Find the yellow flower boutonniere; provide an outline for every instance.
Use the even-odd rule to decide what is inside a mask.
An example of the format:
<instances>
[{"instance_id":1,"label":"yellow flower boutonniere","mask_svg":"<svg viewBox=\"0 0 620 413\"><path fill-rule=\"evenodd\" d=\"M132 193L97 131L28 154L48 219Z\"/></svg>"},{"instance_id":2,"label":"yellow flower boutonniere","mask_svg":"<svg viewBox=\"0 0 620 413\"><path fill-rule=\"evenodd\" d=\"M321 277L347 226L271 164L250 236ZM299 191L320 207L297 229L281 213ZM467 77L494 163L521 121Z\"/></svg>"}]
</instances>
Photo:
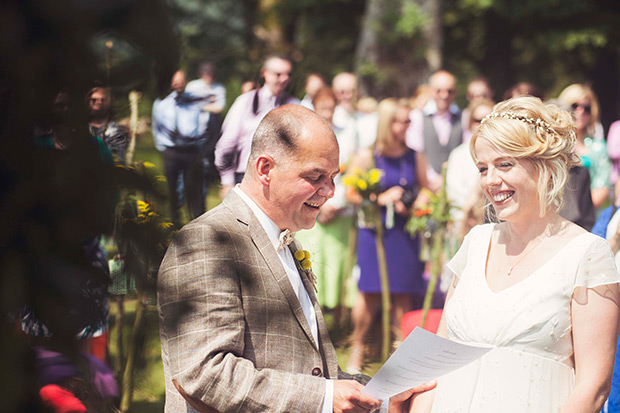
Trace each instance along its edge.
<instances>
[{"instance_id":1,"label":"yellow flower boutonniere","mask_svg":"<svg viewBox=\"0 0 620 413\"><path fill-rule=\"evenodd\" d=\"M311 267L310 254L308 251L304 250L297 250L294 255L296 260L300 262L301 267L305 270L309 270Z\"/></svg>"},{"instance_id":2,"label":"yellow flower boutonniere","mask_svg":"<svg viewBox=\"0 0 620 413\"><path fill-rule=\"evenodd\" d=\"M309 279L313 285L315 292L317 291L316 282L316 277L312 271L311 266L312 264L310 260L311 255L308 251L304 250L298 250L294 252L294 257L298 263L300 268L307 274Z\"/></svg>"}]
</instances>

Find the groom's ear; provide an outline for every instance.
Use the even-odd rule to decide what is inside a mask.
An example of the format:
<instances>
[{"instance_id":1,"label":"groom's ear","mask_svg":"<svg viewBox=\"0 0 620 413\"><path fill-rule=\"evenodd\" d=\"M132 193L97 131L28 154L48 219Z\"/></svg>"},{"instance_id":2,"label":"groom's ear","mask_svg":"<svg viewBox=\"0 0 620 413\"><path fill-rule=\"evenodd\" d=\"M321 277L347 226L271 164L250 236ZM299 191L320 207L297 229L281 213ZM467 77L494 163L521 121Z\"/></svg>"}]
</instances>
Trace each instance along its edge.
<instances>
[{"instance_id":1,"label":"groom's ear","mask_svg":"<svg viewBox=\"0 0 620 413\"><path fill-rule=\"evenodd\" d=\"M268 155L262 155L257 158L255 166L258 179L262 185L268 187L270 184L271 178L275 165L273 158Z\"/></svg>"}]
</instances>

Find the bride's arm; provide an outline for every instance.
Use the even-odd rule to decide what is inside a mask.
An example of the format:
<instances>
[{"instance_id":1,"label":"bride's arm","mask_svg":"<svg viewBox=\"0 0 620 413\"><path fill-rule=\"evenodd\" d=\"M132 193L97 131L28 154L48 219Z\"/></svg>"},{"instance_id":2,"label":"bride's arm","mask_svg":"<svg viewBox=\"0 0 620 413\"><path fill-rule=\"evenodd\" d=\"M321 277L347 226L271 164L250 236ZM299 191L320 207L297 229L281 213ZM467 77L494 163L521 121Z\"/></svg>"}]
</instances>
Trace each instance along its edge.
<instances>
[{"instance_id":1,"label":"bride's arm","mask_svg":"<svg viewBox=\"0 0 620 413\"><path fill-rule=\"evenodd\" d=\"M434 389L416 396L412 401L409 413L426 413L431 411L436 389ZM458 277L455 275L447 293L444 308L438 329L437 334L438 335L444 338L448 338L445 316L445 308L453 293L458 283Z\"/></svg>"},{"instance_id":2,"label":"bride's arm","mask_svg":"<svg viewBox=\"0 0 620 413\"><path fill-rule=\"evenodd\" d=\"M585 294L577 298L573 297L571 310L576 380L575 388L560 411L564 413L572 412L600 412L610 392L615 355L618 335L619 321L620 296L617 284L609 284L593 288L585 289Z\"/></svg>"}]
</instances>

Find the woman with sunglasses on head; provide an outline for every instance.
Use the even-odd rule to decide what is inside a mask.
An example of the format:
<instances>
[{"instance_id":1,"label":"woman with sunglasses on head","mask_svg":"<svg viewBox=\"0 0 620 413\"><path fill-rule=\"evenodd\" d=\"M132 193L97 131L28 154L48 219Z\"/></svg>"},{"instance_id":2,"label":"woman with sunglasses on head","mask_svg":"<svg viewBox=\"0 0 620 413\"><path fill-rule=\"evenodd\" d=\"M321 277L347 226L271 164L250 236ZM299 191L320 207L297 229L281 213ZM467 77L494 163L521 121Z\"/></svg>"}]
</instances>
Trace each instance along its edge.
<instances>
[{"instance_id":1,"label":"woman with sunglasses on head","mask_svg":"<svg viewBox=\"0 0 620 413\"><path fill-rule=\"evenodd\" d=\"M419 396L414 403L411 412L536 413L599 412L609 393L620 319L618 283L620 279L609 243L560 216L563 191L570 167L578 162L574 152L576 140L573 121L569 113L532 97L522 97L500 102L475 131L470 144L472 156L480 172L480 185L498 222L476 226L467 235L460 249L446 267L454 274L437 334L456 342L492 347L491 351L472 363L440 378L436 390Z\"/></svg>"},{"instance_id":2,"label":"woman with sunglasses on head","mask_svg":"<svg viewBox=\"0 0 620 413\"><path fill-rule=\"evenodd\" d=\"M591 181L591 190L592 200L595 208L599 208L608 199L610 192L610 185L611 163L607 154L606 144L604 140L595 139L596 127L599 121L599 106L597 98L590 88L582 84L572 84L564 89L558 99L564 104L571 108L575 120L577 140L575 150L581 159L581 164L589 170Z\"/></svg>"}]
</instances>

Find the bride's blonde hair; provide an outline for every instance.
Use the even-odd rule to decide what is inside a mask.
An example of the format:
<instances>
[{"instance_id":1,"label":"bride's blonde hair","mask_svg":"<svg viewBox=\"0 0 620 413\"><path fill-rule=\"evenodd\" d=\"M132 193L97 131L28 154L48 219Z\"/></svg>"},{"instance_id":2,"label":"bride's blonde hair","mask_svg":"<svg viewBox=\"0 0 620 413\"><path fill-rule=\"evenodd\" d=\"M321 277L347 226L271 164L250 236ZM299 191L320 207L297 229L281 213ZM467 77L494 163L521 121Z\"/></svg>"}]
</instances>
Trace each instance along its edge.
<instances>
[{"instance_id":1,"label":"bride's blonde hair","mask_svg":"<svg viewBox=\"0 0 620 413\"><path fill-rule=\"evenodd\" d=\"M580 163L574 151L576 142L575 125L570 113L554 105L542 103L540 99L533 97L520 97L501 102L494 106L493 112L486 117L473 135L470 144L470 150L473 158L476 163L475 142L480 138L486 139L500 151L517 159L530 159L538 172L537 190L540 203L540 212L541 216L550 211L558 212L562 205L562 199L570 168Z\"/></svg>"}]
</instances>

